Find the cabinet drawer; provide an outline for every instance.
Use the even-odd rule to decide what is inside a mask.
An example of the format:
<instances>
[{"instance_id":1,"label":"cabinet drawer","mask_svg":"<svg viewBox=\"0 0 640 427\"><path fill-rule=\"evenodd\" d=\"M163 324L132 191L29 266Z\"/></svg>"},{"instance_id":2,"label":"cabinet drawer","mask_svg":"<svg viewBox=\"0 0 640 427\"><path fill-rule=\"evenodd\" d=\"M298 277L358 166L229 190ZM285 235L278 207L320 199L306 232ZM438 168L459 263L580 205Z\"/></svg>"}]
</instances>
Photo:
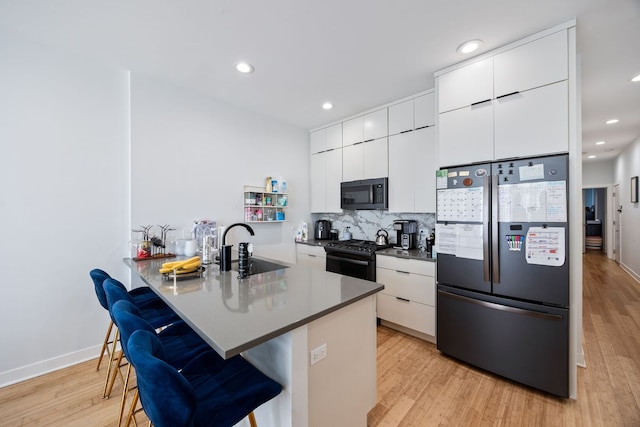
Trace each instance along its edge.
<instances>
[{"instance_id":1,"label":"cabinet drawer","mask_svg":"<svg viewBox=\"0 0 640 427\"><path fill-rule=\"evenodd\" d=\"M376 281L385 285L385 289L380 292L385 294L406 299L428 305L435 306L435 281L433 277L411 273L398 272L394 270L390 270L378 268L376 271Z\"/></svg>"},{"instance_id":2,"label":"cabinet drawer","mask_svg":"<svg viewBox=\"0 0 640 427\"><path fill-rule=\"evenodd\" d=\"M298 244L296 247L296 251L300 254L316 255L317 256L325 258L326 254L323 246L315 246L303 244Z\"/></svg>"},{"instance_id":3,"label":"cabinet drawer","mask_svg":"<svg viewBox=\"0 0 640 427\"><path fill-rule=\"evenodd\" d=\"M380 318L435 337L435 307L424 305L416 302L399 300L395 297L379 293L377 295L377 316Z\"/></svg>"},{"instance_id":4,"label":"cabinet drawer","mask_svg":"<svg viewBox=\"0 0 640 427\"><path fill-rule=\"evenodd\" d=\"M377 255L376 258L376 267L392 270L396 270L435 277L435 262L414 260L389 256Z\"/></svg>"}]
</instances>

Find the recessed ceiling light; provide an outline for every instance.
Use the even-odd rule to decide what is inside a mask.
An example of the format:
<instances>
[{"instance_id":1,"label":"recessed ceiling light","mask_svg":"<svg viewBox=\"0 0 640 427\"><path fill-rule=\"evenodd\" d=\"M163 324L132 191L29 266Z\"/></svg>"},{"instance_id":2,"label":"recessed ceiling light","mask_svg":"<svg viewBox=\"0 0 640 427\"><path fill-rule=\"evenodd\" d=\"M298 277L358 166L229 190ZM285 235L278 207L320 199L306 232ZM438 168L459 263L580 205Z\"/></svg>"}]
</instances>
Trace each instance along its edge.
<instances>
[{"instance_id":1,"label":"recessed ceiling light","mask_svg":"<svg viewBox=\"0 0 640 427\"><path fill-rule=\"evenodd\" d=\"M612 120L607 120L605 123L609 125L613 125L619 122L621 120L615 119L610 119Z\"/></svg>"},{"instance_id":2,"label":"recessed ceiling light","mask_svg":"<svg viewBox=\"0 0 640 427\"><path fill-rule=\"evenodd\" d=\"M332 109L333 108L333 104L329 102L325 102L322 106L323 109L328 110Z\"/></svg>"},{"instance_id":3,"label":"recessed ceiling light","mask_svg":"<svg viewBox=\"0 0 640 427\"><path fill-rule=\"evenodd\" d=\"M236 70L241 73L246 74L252 73L254 71L254 67L250 64L245 62L236 62L235 65Z\"/></svg>"},{"instance_id":4,"label":"recessed ceiling light","mask_svg":"<svg viewBox=\"0 0 640 427\"><path fill-rule=\"evenodd\" d=\"M640 82L640 74L636 76L631 79L632 82Z\"/></svg>"},{"instance_id":5,"label":"recessed ceiling light","mask_svg":"<svg viewBox=\"0 0 640 427\"><path fill-rule=\"evenodd\" d=\"M594 144L596 145L601 145L605 144L605 141L599 141Z\"/></svg>"},{"instance_id":6,"label":"recessed ceiling light","mask_svg":"<svg viewBox=\"0 0 640 427\"><path fill-rule=\"evenodd\" d=\"M588 158L591 159L596 158L596 155L589 155Z\"/></svg>"},{"instance_id":7,"label":"recessed ceiling light","mask_svg":"<svg viewBox=\"0 0 640 427\"><path fill-rule=\"evenodd\" d=\"M463 54L468 54L473 52L479 48L482 44L482 40L477 39L475 40L471 40L464 43L457 48L457 52Z\"/></svg>"}]
</instances>

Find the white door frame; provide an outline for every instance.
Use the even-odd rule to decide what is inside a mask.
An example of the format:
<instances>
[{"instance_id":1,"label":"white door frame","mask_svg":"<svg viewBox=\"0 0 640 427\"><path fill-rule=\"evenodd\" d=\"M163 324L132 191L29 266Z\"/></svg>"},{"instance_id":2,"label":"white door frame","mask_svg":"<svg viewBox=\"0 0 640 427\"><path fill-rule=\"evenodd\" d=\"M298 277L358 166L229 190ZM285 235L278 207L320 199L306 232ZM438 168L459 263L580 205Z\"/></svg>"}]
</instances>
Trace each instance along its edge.
<instances>
[{"instance_id":1,"label":"white door frame","mask_svg":"<svg viewBox=\"0 0 640 427\"><path fill-rule=\"evenodd\" d=\"M614 253L608 256L613 259L619 264L620 262L620 251L621 245L620 243L622 235L622 214L619 210L623 207L620 202L620 188L619 184L613 185L612 198L612 219L610 222L612 226L613 238L613 247L612 251Z\"/></svg>"},{"instance_id":2,"label":"white door frame","mask_svg":"<svg viewBox=\"0 0 640 427\"><path fill-rule=\"evenodd\" d=\"M594 189L605 188L605 205L606 217L603 225L604 229L605 239L603 243L605 245L607 257L614 260L614 235L613 237L614 229L613 224L614 218L614 214L620 205L615 205L616 202L609 196L614 194L614 186L611 184L603 184L599 185L596 184L592 185L583 185L582 189ZM583 205L581 208L584 212L584 196L583 199ZM586 231L586 224L582 229ZM583 243L585 234L583 230ZM615 210L613 206L617 206ZM584 221L584 213L583 216L583 223Z\"/></svg>"}]
</instances>

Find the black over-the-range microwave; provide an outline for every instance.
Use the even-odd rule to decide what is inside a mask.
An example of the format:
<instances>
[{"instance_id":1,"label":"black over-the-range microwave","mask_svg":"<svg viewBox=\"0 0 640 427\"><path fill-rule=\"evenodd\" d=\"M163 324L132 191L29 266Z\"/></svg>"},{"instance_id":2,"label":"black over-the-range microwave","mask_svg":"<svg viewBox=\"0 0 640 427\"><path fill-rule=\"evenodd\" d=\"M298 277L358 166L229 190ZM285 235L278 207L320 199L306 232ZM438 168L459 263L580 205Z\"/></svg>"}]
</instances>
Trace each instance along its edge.
<instances>
[{"instance_id":1,"label":"black over-the-range microwave","mask_svg":"<svg viewBox=\"0 0 640 427\"><path fill-rule=\"evenodd\" d=\"M341 183L341 208L349 210L368 209L388 209L388 177L344 182Z\"/></svg>"}]
</instances>

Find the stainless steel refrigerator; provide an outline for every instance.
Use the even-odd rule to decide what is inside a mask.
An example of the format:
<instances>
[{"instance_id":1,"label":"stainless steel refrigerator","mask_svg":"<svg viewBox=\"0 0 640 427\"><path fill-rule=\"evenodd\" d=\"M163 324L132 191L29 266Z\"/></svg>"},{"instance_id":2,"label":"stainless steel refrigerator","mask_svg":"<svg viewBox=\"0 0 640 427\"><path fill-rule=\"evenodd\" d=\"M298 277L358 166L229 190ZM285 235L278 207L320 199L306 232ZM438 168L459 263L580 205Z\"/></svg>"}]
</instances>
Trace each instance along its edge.
<instances>
[{"instance_id":1,"label":"stainless steel refrigerator","mask_svg":"<svg viewBox=\"0 0 640 427\"><path fill-rule=\"evenodd\" d=\"M569 397L569 300L568 155L558 155L445 168L437 172L437 216L436 226L437 262L437 346L440 351L460 360L521 383L563 397Z\"/></svg>"}]
</instances>

